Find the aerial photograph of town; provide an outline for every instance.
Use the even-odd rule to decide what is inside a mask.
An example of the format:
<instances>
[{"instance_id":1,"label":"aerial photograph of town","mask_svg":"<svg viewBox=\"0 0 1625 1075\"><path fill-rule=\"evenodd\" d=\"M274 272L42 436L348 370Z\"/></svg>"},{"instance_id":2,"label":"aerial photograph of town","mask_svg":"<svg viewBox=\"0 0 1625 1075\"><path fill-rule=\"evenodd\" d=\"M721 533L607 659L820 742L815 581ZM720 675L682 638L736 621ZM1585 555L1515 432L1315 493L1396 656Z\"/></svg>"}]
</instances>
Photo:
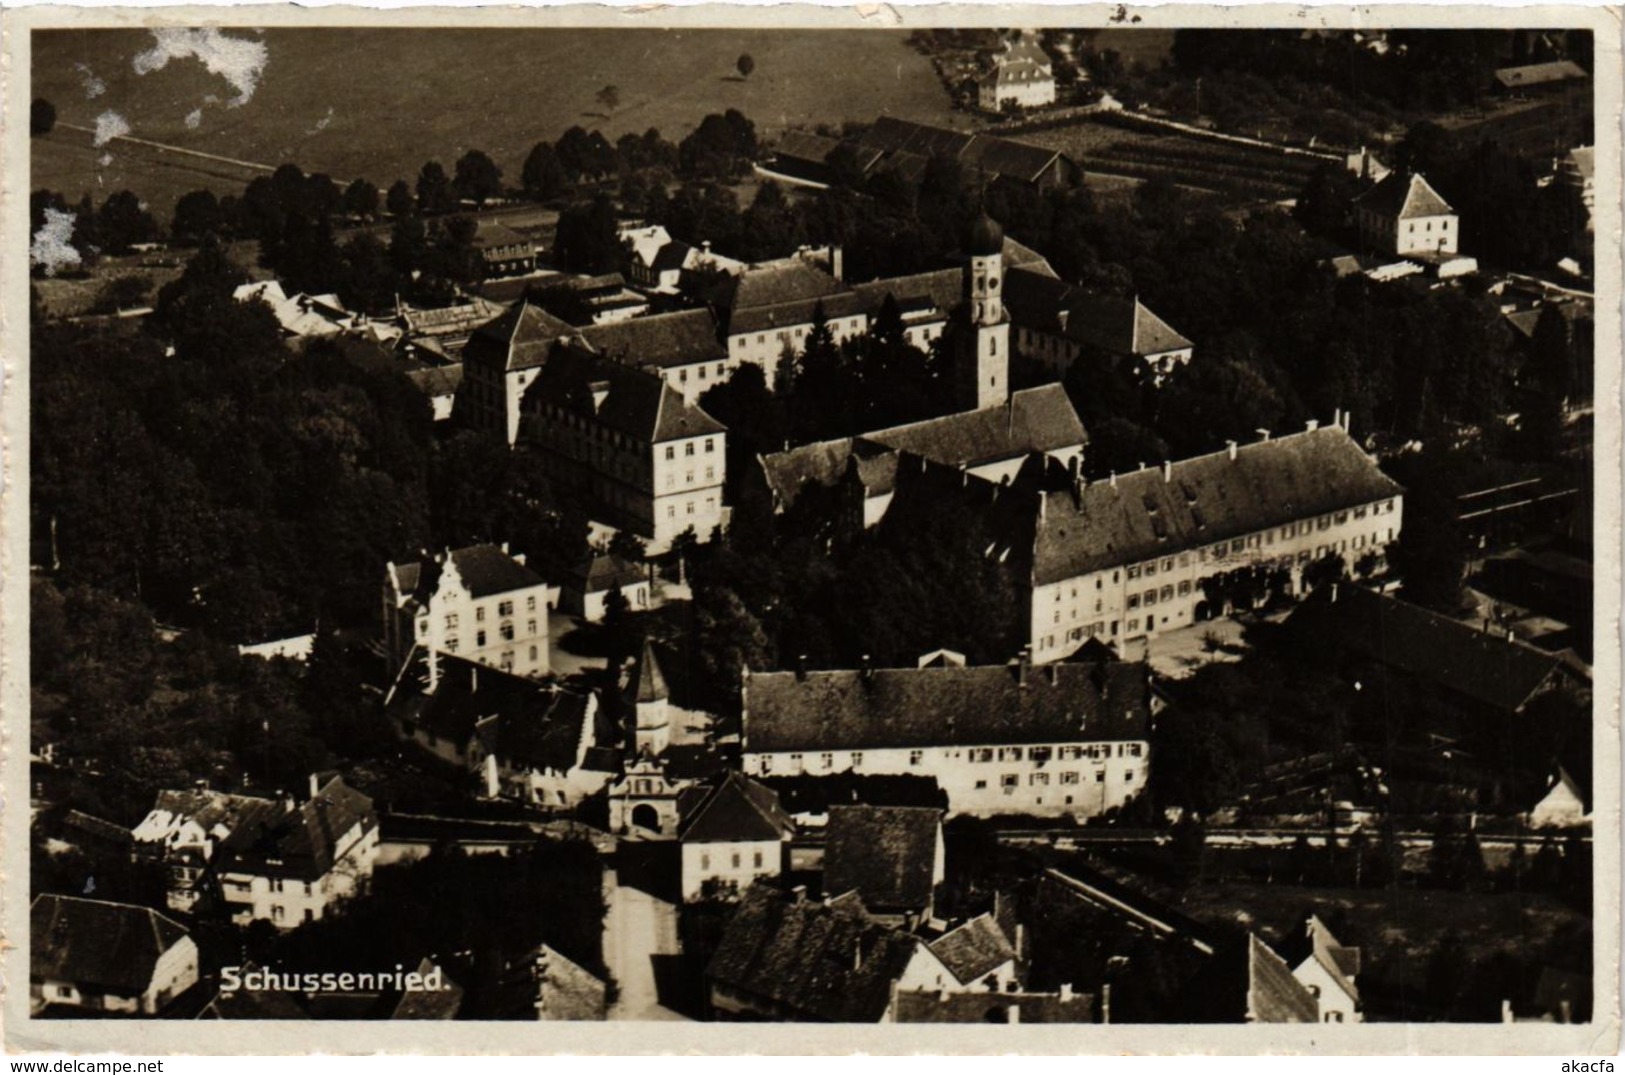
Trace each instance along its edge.
<instances>
[{"instance_id":1,"label":"aerial photograph of town","mask_svg":"<svg viewBox=\"0 0 1625 1075\"><path fill-rule=\"evenodd\" d=\"M1594 431L1596 98L1590 29L1259 29L1003 26L872 29L209 27L33 29L26 75L28 228L27 509L27 713L9 713L11 766L27 768L27 841L8 860L26 875L27 1024L77 1019L618 1021L983 1024L985 1040L1036 1024L1585 1024L1614 1018L1593 925L1594 762L1593 642L1618 649L1611 622L1594 632L1594 465L1615 466Z\"/></svg>"}]
</instances>

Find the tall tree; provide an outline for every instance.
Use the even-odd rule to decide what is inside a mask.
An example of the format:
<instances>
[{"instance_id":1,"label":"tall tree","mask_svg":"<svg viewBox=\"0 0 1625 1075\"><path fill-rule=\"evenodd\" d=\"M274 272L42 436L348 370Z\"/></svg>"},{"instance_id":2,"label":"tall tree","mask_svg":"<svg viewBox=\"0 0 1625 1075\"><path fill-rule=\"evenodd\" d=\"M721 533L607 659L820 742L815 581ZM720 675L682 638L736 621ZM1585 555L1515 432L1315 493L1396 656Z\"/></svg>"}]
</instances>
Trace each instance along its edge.
<instances>
[{"instance_id":1,"label":"tall tree","mask_svg":"<svg viewBox=\"0 0 1625 1075\"><path fill-rule=\"evenodd\" d=\"M456 162L454 185L457 195L464 200L472 200L479 206L502 193L501 171L486 153L479 150L470 150Z\"/></svg>"},{"instance_id":2,"label":"tall tree","mask_svg":"<svg viewBox=\"0 0 1625 1075\"><path fill-rule=\"evenodd\" d=\"M425 163L420 171L416 186L417 210L427 216L447 211L453 206L453 193L451 182L441 165L436 160Z\"/></svg>"}]
</instances>

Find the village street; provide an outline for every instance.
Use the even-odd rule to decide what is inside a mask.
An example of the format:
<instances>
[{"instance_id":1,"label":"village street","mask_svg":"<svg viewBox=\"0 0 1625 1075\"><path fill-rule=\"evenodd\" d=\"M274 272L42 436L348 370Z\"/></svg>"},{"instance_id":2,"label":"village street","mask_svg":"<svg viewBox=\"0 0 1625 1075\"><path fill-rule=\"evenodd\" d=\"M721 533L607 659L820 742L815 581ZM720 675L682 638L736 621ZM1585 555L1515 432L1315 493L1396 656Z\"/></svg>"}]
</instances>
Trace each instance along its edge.
<instances>
[{"instance_id":1,"label":"village street","mask_svg":"<svg viewBox=\"0 0 1625 1075\"><path fill-rule=\"evenodd\" d=\"M683 1016L660 1004L655 970L657 959L664 956L675 958L679 953L675 905L634 887L620 885L617 871L609 870L604 873L607 908L603 943L606 963L619 985L619 996L607 1015L610 1020L684 1020Z\"/></svg>"}]
</instances>

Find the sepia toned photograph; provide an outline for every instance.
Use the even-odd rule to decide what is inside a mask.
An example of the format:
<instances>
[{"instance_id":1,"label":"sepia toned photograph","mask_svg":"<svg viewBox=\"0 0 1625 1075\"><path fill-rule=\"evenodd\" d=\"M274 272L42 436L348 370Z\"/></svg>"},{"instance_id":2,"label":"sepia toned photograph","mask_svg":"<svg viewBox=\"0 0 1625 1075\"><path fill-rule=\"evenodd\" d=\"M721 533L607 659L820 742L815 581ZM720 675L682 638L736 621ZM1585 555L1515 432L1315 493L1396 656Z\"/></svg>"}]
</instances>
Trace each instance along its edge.
<instances>
[{"instance_id":1,"label":"sepia toned photograph","mask_svg":"<svg viewBox=\"0 0 1625 1075\"><path fill-rule=\"evenodd\" d=\"M846 15L605 25L528 10L502 21L238 11L9 19L7 442L7 1036L14 1049L99 1040L131 1019L184 1053L244 1020L249 1052L411 1041L416 1051L617 1050L601 1031L526 1038L524 1024L632 1023L624 1048L851 1050L855 1038L773 1038L771 1024L869 1024L902 1041L1087 1052L1281 1041L1354 1052L1452 1026L1516 1053L1535 1041L1618 1044L1619 30L1595 9L1463 9L1354 27L1346 10L1266 22L987 7L959 21L925 8L870 25Z\"/></svg>"}]
</instances>

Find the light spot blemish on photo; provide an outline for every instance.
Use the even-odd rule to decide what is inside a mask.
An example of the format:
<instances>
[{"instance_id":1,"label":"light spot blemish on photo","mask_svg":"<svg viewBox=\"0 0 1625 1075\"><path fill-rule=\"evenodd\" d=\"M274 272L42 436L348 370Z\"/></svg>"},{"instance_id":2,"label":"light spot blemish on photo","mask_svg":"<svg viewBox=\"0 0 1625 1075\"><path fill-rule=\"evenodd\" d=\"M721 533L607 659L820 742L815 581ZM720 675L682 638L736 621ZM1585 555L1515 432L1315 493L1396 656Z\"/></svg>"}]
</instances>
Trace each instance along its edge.
<instances>
[{"instance_id":1,"label":"light spot blemish on photo","mask_svg":"<svg viewBox=\"0 0 1625 1075\"><path fill-rule=\"evenodd\" d=\"M77 266L81 263L81 256L71 242L76 219L73 212L46 207L44 225L33 235L30 247L30 263L42 267L47 276L53 276L62 269Z\"/></svg>"},{"instance_id":2,"label":"light spot blemish on photo","mask_svg":"<svg viewBox=\"0 0 1625 1075\"><path fill-rule=\"evenodd\" d=\"M87 64L81 63L74 66L81 76L82 85L87 99L94 99L103 95L107 89L104 81L96 76Z\"/></svg>"},{"instance_id":3,"label":"light spot blemish on photo","mask_svg":"<svg viewBox=\"0 0 1625 1075\"><path fill-rule=\"evenodd\" d=\"M110 110L98 116L96 121L94 141L95 146L100 147L109 143L112 139L129 134L132 128L126 119L118 113Z\"/></svg>"},{"instance_id":4,"label":"light spot blemish on photo","mask_svg":"<svg viewBox=\"0 0 1625 1075\"><path fill-rule=\"evenodd\" d=\"M236 107L248 102L255 92L268 57L268 48L263 42L227 36L216 28L160 28L152 31L156 43L152 48L137 55L132 63L138 76L163 69L172 60L195 58L211 73L226 78L238 95L227 103L227 107Z\"/></svg>"},{"instance_id":5,"label":"light spot blemish on photo","mask_svg":"<svg viewBox=\"0 0 1625 1075\"><path fill-rule=\"evenodd\" d=\"M185 126L189 129L197 129L201 126L202 118L202 109L198 108L191 111L185 118Z\"/></svg>"}]
</instances>

